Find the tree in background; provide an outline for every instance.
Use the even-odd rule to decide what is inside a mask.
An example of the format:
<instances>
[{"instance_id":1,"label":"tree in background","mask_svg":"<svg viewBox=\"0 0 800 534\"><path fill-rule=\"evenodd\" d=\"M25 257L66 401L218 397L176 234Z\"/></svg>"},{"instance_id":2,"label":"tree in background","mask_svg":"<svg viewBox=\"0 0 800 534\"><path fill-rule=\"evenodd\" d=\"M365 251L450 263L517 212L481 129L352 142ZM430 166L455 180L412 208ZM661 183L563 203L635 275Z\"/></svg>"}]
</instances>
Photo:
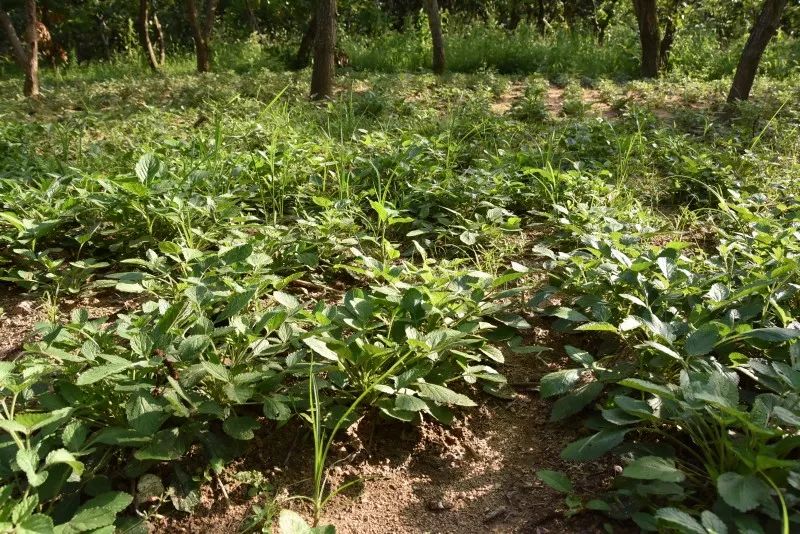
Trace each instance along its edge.
<instances>
[{"instance_id":1,"label":"tree in background","mask_svg":"<svg viewBox=\"0 0 800 534\"><path fill-rule=\"evenodd\" d=\"M733 79L732 85L728 97L728 102L748 99L758 68L762 56L770 40L776 33L780 23L781 17L786 6L788 0L765 0L760 13L745 45Z\"/></svg>"},{"instance_id":2,"label":"tree in background","mask_svg":"<svg viewBox=\"0 0 800 534\"><path fill-rule=\"evenodd\" d=\"M212 33L216 9L217 0L205 0L205 5L203 21L201 22L198 17L198 10L195 0L186 0L186 4L187 14L192 33L195 46L198 72L206 72L210 71L211 55L210 42Z\"/></svg>"},{"instance_id":3,"label":"tree in background","mask_svg":"<svg viewBox=\"0 0 800 534\"><path fill-rule=\"evenodd\" d=\"M165 46L163 32L157 16L153 11L152 22L156 33L156 37L159 48L159 55L157 56L149 35L150 15L150 0L140 0L137 21L137 31L141 45L144 51L148 64L153 71L158 71L165 62Z\"/></svg>"},{"instance_id":4,"label":"tree in background","mask_svg":"<svg viewBox=\"0 0 800 534\"><path fill-rule=\"evenodd\" d=\"M656 0L633 0L633 4L639 30L639 34L641 46L641 75L646 78L654 78L658 76L659 69L660 35Z\"/></svg>"},{"instance_id":5,"label":"tree in background","mask_svg":"<svg viewBox=\"0 0 800 534\"><path fill-rule=\"evenodd\" d=\"M336 0L317 0L316 13L316 30L310 95L313 100L321 100L331 97L333 93L333 84L335 72L336 24Z\"/></svg>"},{"instance_id":6,"label":"tree in background","mask_svg":"<svg viewBox=\"0 0 800 534\"><path fill-rule=\"evenodd\" d=\"M38 21L36 0L25 0L25 11L27 22L25 33L25 44L21 43L10 17L0 3L0 24L3 28L11 45L15 61L25 74L24 95L28 97L39 97L38 62L38 46L40 25L43 31L47 31Z\"/></svg>"},{"instance_id":7,"label":"tree in background","mask_svg":"<svg viewBox=\"0 0 800 534\"><path fill-rule=\"evenodd\" d=\"M432 63L433 72L437 74L443 74L446 68L446 63L441 18L437 0L424 0L424 7L429 22L429 26L432 38L432 49L433 54Z\"/></svg>"},{"instance_id":8,"label":"tree in background","mask_svg":"<svg viewBox=\"0 0 800 534\"><path fill-rule=\"evenodd\" d=\"M311 57L314 46L316 33L316 14L312 13L294 59L293 67L299 70L308 66L311 62Z\"/></svg>"}]
</instances>

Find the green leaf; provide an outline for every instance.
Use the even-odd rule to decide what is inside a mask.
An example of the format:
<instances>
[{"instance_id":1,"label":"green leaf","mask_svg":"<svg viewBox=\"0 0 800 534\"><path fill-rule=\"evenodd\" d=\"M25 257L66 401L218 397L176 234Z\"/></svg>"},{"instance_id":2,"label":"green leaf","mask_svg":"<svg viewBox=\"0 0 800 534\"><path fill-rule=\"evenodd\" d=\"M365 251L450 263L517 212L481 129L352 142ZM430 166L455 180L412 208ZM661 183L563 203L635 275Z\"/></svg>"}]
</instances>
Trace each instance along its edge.
<instances>
[{"instance_id":1,"label":"green leaf","mask_svg":"<svg viewBox=\"0 0 800 534\"><path fill-rule=\"evenodd\" d=\"M595 381L582 386L573 392L557 400L553 405L550 418L550 422L560 421L568 417L578 413L599 396L603 389L603 383Z\"/></svg>"},{"instance_id":2,"label":"green leaf","mask_svg":"<svg viewBox=\"0 0 800 534\"><path fill-rule=\"evenodd\" d=\"M78 375L75 384L79 386L83 386L92 384L118 373L133 366L133 362L115 362L91 368Z\"/></svg>"},{"instance_id":3,"label":"green leaf","mask_svg":"<svg viewBox=\"0 0 800 534\"><path fill-rule=\"evenodd\" d=\"M420 398L404 394L396 394L394 406L398 410L413 412L417 412L426 410L428 406L426 402Z\"/></svg>"},{"instance_id":4,"label":"green leaf","mask_svg":"<svg viewBox=\"0 0 800 534\"><path fill-rule=\"evenodd\" d=\"M535 472L537 477L548 486L557 491L563 493L571 493L573 490L573 486L569 478L559 471L545 470L539 470Z\"/></svg>"},{"instance_id":5,"label":"green leaf","mask_svg":"<svg viewBox=\"0 0 800 534\"><path fill-rule=\"evenodd\" d=\"M255 430L261 427L255 418L247 416L233 416L226 419L223 424L223 429L225 433L234 438L240 440L248 440L253 439Z\"/></svg>"},{"instance_id":6,"label":"green leaf","mask_svg":"<svg viewBox=\"0 0 800 534\"><path fill-rule=\"evenodd\" d=\"M617 327L607 322L591 322L589 323L583 324L575 328L576 331L604 331L617 333L618 331Z\"/></svg>"},{"instance_id":7,"label":"green leaf","mask_svg":"<svg viewBox=\"0 0 800 534\"><path fill-rule=\"evenodd\" d=\"M237 314L247 306L256 294L256 288L254 287L240 293L238 293L231 297L223 311L216 317L215 322L218 322L232 317Z\"/></svg>"},{"instance_id":8,"label":"green leaf","mask_svg":"<svg viewBox=\"0 0 800 534\"><path fill-rule=\"evenodd\" d=\"M715 325L709 323L703 325L688 336L684 346L686 353L690 356L700 356L709 353L720 339L720 335L718 329Z\"/></svg>"},{"instance_id":9,"label":"green leaf","mask_svg":"<svg viewBox=\"0 0 800 534\"><path fill-rule=\"evenodd\" d=\"M160 172L161 168L161 164L157 158L152 154L148 153L141 156L135 167L135 171L137 176L142 183L144 183L156 177Z\"/></svg>"},{"instance_id":10,"label":"green leaf","mask_svg":"<svg viewBox=\"0 0 800 534\"><path fill-rule=\"evenodd\" d=\"M688 514L675 508L668 507L659 509L655 515L658 521L669 526L671 528L683 533L702 534L707 534L703 526Z\"/></svg>"},{"instance_id":11,"label":"green leaf","mask_svg":"<svg viewBox=\"0 0 800 534\"><path fill-rule=\"evenodd\" d=\"M46 515L42 514L33 514L18 524L13 532L16 534L52 534L54 531L54 525L52 519Z\"/></svg>"},{"instance_id":12,"label":"green leaf","mask_svg":"<svg viewBox=\"0 0 800 534\"><path fill-rule=\"evenodd\" d=\"M653 456L644 456L633 461L625 467L622 474L627 477L642 480L658 480L666 482L682 482L686 478L684 473L675 466L675 461L670 458L664 458Z\"/></svg>"},{"instance_id":13,"label":"green leaf","mask_svg":"<svg viewBox=\"0 0 800 534\"><path fill-rule=\"evenodd\" d=\"M329 348L326 343L322 340L318 338L313 337L303 339L303 342L316 353L326 359L334 361L338 361L338 354Z\"/></svg>"},{"instance_id":14,"label":"green leaf","mask_svg":"<svg viewBox=\"0 0 800 534\"><path fill-rule=\"evenodd\" d=\"M800 338L800 329L794 329L773 327L771 328L763 328L750 330L736 337L743 339L748 339L752 338L772 342L781 342L793 339Z\"/></svg>"},{"instance_id":15,"label":"green leaf","mask_svg":"<svg viewBox=\"0 0 800 534\"><path fill-rule=\"evenodd\" d=\"M84 464L76 459L72 453L62 448L50 452L46 457L45 464L47 466L60 463L65 464L72 468L73 473L77 476L80 476L84 470Z\"/></svg>"},{"instance_id":16,"label":"green leaf","mask_svg":"<svg viewBox=\"0 0 800 534\"><path fill-rule=\"evenodd\" d=\"M468 407L476 406L476 403L466 396L453 391L443 386L423 382L415 384L420 396L441 404L454 405Z\"/></svg>"},{"instance_id":17,"label":"green leaf","mask_svg":"<svg viewBox=\"0 0 800 534\"><path fill-rule=\"evenodd\" d=\"M83 504L75 515L69 522L70 527L80 532L98 529L105 526L113 524L117 513L119 513L130 505L133 499L129 494L122 492L117 492L111 491L99 495Z\"/></svg>"},{"instance_id":18,"label":"green leaf","mask_svg":"<svg viewBox=\"0 0 800 534\"><path fill-rule=\"evenodd\" d=\"M36 470L39 464L39 457L36 451L29 449L18 449L15 458L18 466L26 475L29 483L34 487L40 486L46 480L48 473L44 472L37 473Z\"/></svg>"},{"instance_id":19,"label":"green leaf","mask_svg":"<svg viewBox=\"0 0 800 534\"><path fill-rule=\"evenodd\" d=\"M732 507L742 512L747 512L758 507L764 497L770 495L770 489L766 482L754 475L743 475L733 472L727 472L720 475L717 479L717 489L719 494L726 503Z\"/></svg>"},{"instance_id":20,"label":"green leaf","mask_svg":"<svg viewBox=\"0 0 800 534\"><path fill-rule=\"evenodd\" d=\"M293 296L289 294L279 291L273 291L272 296L277 302L283 306L289 311L293 311L301 307L300 302Z\"/></svg>"},{"instance_id":21,"label":"green leaf","mask_svg":"<svg viewBox=\"0 0 800 534\"><path fill-rule=\"evenodd\" d=\"M221 364L214 363L206 360L201 361L201 366L214 378L221 381L228 382L230 381L229 373L226 367Z\"/></svg>"},{"instance_id":22,"label":"green leaf","mask_svg":"<svg viewBox=\"0 0 800 534\"><path fill-rule=\"evenodd\" d=\"M585 371L581 369L567 369L556 371L543 376L540 380L540 394L543 398L547 398L562 394L572 389L572 387L580 381L582 375Z\"/></svg>"},{"instance_id":23,"label":"green leaf","mask_svg":"<svg viewBox=\"0 0 800 534\"><path fill-rule=\"evenodd\" d=\"M273 420L284 421L288 420L291 416L291 411L286 403L272 398L266 398L263 402L263 412L266 417Z\"/></svg>"},{"instance_id":24,"label":"green leaf","mask_svg":"<svg viewBox=\"0 0 800 534\"><path fill-rule=\"evenodd\" d=\"M727 525L717 515L710 511L706 510L701 513L701 521L708 534L727 534L728 532Z\"/></svg>"},{"instance_id":25,"label":"green leaf","mask_svg":"<svg viewBox=\"0 0 800 534\"><path fill-rule=\"evenodd\" d=\"M543 310L545 315L558 317L573 322L588 322L591 320L583 314L570 308L562 307L556 307L554 308L550 308Z\"/></svg>"},{"instance_id":26,"label":"green leaf","mask_svg":"<svg viewBox=\"0 0 800 534\"><path fill-rule=\"evenodd\" d=\"M566 460L583 461L592 460L600 457L624 441L627 430L613 430L605 429L585 438L580 439L567 445L561 453L561 458Z\"/></svg>"},{"instance_id":27,"label":"green leaf","mask_svg":"<svg viewBox=\"0 0 800 534\"><path fill-rule=\"evenodd\" d=\"M248 243L244 243L230 248L221 254L220 258L225 265L229 265L242 262L251 256L253 252L253 246Z\"/></svg>"}]
</instances>

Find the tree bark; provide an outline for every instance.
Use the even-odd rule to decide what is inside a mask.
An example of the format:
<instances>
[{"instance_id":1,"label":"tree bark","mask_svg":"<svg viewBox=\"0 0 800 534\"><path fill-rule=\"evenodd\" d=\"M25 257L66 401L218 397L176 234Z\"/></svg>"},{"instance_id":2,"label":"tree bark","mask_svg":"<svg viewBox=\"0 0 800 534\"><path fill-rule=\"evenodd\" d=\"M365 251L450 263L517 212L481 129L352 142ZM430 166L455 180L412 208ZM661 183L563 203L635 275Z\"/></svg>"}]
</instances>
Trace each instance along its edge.
<instances>
[{"instance_id":1,"label":"tree bark","mask_svg":"<svg viewBox=\"0 0 800 534\"><path fill-rule=\"evenodd\" d=\"M27 33L27 40L28 54L25 71L24 95L28 97L35 97L39 96L38 64L38 48L37 13L36 0L26 0L25 8L28 22Z\"/></svg>"},{"instance_id":2,"label":"tree bark","mask_svg":"<svg viewBox=\"0 0 800 534\"><path fill-rule=\"evenodd\" d=\"M2 26L11 45L13 55L15 61L20 68L24 70L27 60L27 52L24 47L18 36L11 20L9 16L0 5L0 24Z\"/></svg>"},{"instance_id":3,"label":"tree bark","mask_svg":"<svg viewBox=\"0 0 800 534\"><path fill-rule=\"evenodd\" d=\"M211 58L210 41L213 25L217 0L205 0L205 9L203 22L199 21L197 6L194 0L186 0L187 15L192 32L195 45L196 56L198 72L208 72L210 69Z\"/></svg>"},{"instance_id":4,"label":"tree bark","mask_svg":"<svg viewBox=\"0 0 800 534\"><path fill-rule=\"evenodd\" d=\"M673 17L672 16L667 19L664 34L659 47L659 69L663 70L667 68L669 63L669 57L676 33L676 25Z\"/></svg>"},{"instance_id":5,"label":"tree bark","mask_svg":"<svg viewBox=\"0 0 800 534\"><path fill-rule=\"evenodd\" d=\"M633 0L634 9L637 19L640 37L641 49L641 73L644 78L653 78L658 77L659 59L660 33L658 24L657 7L656 0Z\"/></svg>"},{"instance_id":6,"label":"tree bark","mask_svg":"<svg viewBox=\"0 0 800 534\"><path fill-rule=\"evenodd\" d=\"M782 14L787 4L787 0L765 0L762 9L745 45L734 76L730 92L727 101L748 100L761 58L769 42L777 31Z\"/></svg>"},{"instance_id":7,"label":"tree bark","mask_svg":"<svg viewBox=\"0 0 800 534\"><path fill-rule=\"evenodd\" d=\"M38 76L38 25L36 0L25 0L25 9L27 24L25 35L25 44L20 40L9 16L0 4L0 24L3 28L12 47L12 52L19 67L23 70L25 78L23 92L26 97L36 97L40 96Z\"/></svg>"},{"instance_id":8,"label":"tree bark","mask_svg":"<svg viewBox=\"0 0 800 534\"><path fill-rule=\"evenodd\" d=\"M300 44L298 48L294 63L294 67L299 70L308 66L311 62L311 57L314 46L316 33L316 14L312 14Z\"/></svg>"},{"instance_id":9,"label":"tree bark","mask_svg":"<svg viewBox=\"0 0 800 534\"><path fill-rule=\"evenodd\" d=\"M160 66L149 35L148 23L149 21L149 4L150 0L140 0L137 22L137 29L139 36L139 40L151 70L158 71Z\"/></svg>"},{"instance_id":10,"label":"tree bark","mask_svg":"<svg viewBox=\"0 0 800 534\"><path fill-rule=\"evenodd\" d=\"M432 36L433 52L432 64L433 72L439 75L443 74L446 68L446 64L444 43L441 19L437 0L424 0L424 7L428 17L430 31Z\"/></svg>"},{"instance_id":11,"label":"tree bark","mask_svg":"<svg viewBox=\"0 0 800 534\"><path fill-rule=\"evenodd\" d=\"M154 10L152 19L159 51L159 65L164 67L166 59L166 49L165 38L163 30L157 15Z\"/></svg>"},{"instance_id":12,"label":"tree bark","mask_svg":"<svg viewBox=\"0 0 800 534\"><path fill-rule=\"evenodd\" d=\"M314 59L312 72L310 96L315 100L321 100L331 97L333 93L333 85L335 70L336 24L336 0L317 0L316 13L316 33L314 51Z\"/></svg>"},{"instance_id":13,"label":"tree bark","mask_svg":"<svg viewBox=\"0 0 800 534\"><path fill-rule=\"evenodd\" d=\"M259 33L259 26L258 19L254 10L251 4L251 0L244 0L244 5L248 20L251 29L251 33Z\"/></svg>"}]
</instances>

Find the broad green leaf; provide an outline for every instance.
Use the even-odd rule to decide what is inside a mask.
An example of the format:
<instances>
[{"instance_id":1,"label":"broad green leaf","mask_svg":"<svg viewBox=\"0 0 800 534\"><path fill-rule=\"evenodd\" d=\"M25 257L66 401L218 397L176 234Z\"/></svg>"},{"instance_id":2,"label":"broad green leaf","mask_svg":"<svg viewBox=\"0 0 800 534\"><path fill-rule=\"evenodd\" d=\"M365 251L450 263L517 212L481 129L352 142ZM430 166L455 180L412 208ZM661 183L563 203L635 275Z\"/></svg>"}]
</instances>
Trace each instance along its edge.
<instances>
[{"instance_id":1,"label":"broad green leaf","mask_svg":"<svg viewBox=\"0 0 800 534\"><path fill-rule=\"evenodd\" d=\"M101 494L83 504L75 515L69 522L69 526L73 529L80 532L93 530L113 524L117 514L126 508L132 503L133 499L129 494L122 492L116 492L112 491Z\"/></svg>"},{"instance_id":2,"label":"broad green leaf","mask_svg":"<svg viewBox=\"0 0 800 534\"><path fill-rule=\"evenodd\" d=\"M338 361L339 358L337 353L330 349L324 341L315 337L308 338L304 338L303 342L316 353L326 359L334 361Z\"/></svg>"},{"instance_id":3,"label":"broad green leaf","mask_svg":"<svg viewBox=\"0 0 800 534\"><path fill-rule=\"evenodd\" d=\"M79 386L84 386L92 384L123 371L133 366L133 362L117 363L112 363L90 368L79 375L76 380L75 384Z\"/></svg>"},{"instance_id":4,"label":"broad green leaf","mask_svg":"<svg viewBox=\"0 0 800 534\"><path fill-rule=\"evenodd\" d=\"M742 512L747 512L758 507L762 500L770 494L770 487L760 478L754 475L743 475L733 472L727 472L720 475L717 479L717 489L719 494L726 503L732 507Z\"/></svg>"},{"instance_id":5,"label":"broad green leaf","mask_svg":"<svg viewBox=\"0 0 800 534\"><path fill-rule=\"evenodd\" d=\"M54 531L54 526L53 521L49 516L42 514L33 514L26 518L20 523L16 527L13 531L16 534L52 534Z\"/></svg>"},{"instance_id":6,"label":"broad green leaf","mask_svg":"<svg viewBox=\"0 0 800 534\"><path fill-rule=\"evenodd\" d=\"M582 375L585 371L582 369L566 369L564 370L556 371L543 376L540 380L540 395L544 398L548 398L553 396L562 394L570 390L576 384L580 381Z\"/></svg>"},{"instance_id":7,"label":"broad green leaf","mask_svg":"<svg viewBox=\"0 0 800 534\"><path fill-rule=\"evenodd\" d=\"M546 470L538 470L535 475L548 486L557 491L563 493L571 493L573 490L573 486L569 478L560 471Z\"/></svg>"},{"instance_id":8,"label":"broad green leaf","mask_svg":"<svg viewBox=\"0 0 800 534\"><path fill-rule=\"evenodd\" d=\"M618 445L622 443L628 430L610 430L606 429L598 432L592 435L578 440L567 445L561 453L561 458L567 460L582 461L593 460L600 457L608 452Z\"/></svg>"},{"instance_id":9,"label":"broad green leaf","mask_svg":"<svg viewBox=\"0 0 800 534\"><path fill-rule=\"evenodd\" d=\"M582 386L559 399L553 405L550 418L551 422L560 421L570 416L577 414L598 397L603 390L603 383L595 381Z\"/></svg>"},{"instance_id":10,"label":"broad green leaf","mask_svg":"<svg viewBox=\"0 0 800 534\"><path fill-rule=\"evenodd\" d=\"M682 482L686 478L684 473L676 467L674 459L651 456L644 456L633 461L625 467L622 474L629 478L644 480L658 480L666 482Z\"/></svg>"},{"instance_id":11,"label":"broad green leaf","mask_svg":"<svg viewBox=\"0 0 800 534\"><path fill-rule=\"evenodd\" d=\"M706 510L701 513L701 521L708 534L727 534L728 530L726 524L717 515L710 511Z\"/></svg>"},{"instance_id":12,"label":"broad green leaf","mask_svg":"<svg viewBox=\"0 0 800 534\"><path fill-rule=\"evenodd\" d=\"M246 416L232 416L223 421L223 429L225 433L234 438L240 440L249 440L254 438L254 430L260 428L258 421L252 417Z\"/></svg>"},{"instance_id":13,"label":"broad green leaf","mask_svg":"<svg viewBox=\"0 0 800 534\"><path fill-rule=\"evenodd\" d=\"M47 466L60 463L65 464L72 468L73 472L76 476L80 476L84 470L84 464L76 459L72 453L62 448L50 452L47 456L45 462L45 466Z\"/></svg>"},{"instance_id":14,"label":"broad green leaf","mask_svg":"<svg viewBox=\"0 0 800 534\"><path fill-rule=\"evenodd\" d=\"M39 457L36 451L29 449L18 449L15 458L18 466L26 475L29 483L34 487L40 486L46 480L48 473L45 471L37 473L37 468L39 464Z\"/></svg>"},{"instance_id":15,"label":"broad green leaf","mask_svg":"<svg viewBox=\"0 0 800 534\"><path fill-rule=\"evenodd\" d=\"M248 305L255 295L256 291L256 288L251 288L240 293L238 293L231 297L223 311L216 317L215 322L223 321L223 320L228 319L234 316L244 309Z\"/></svg>"},{"instance_id":16,"label":"broad green leaf","mask_svg":"<svg viewBox=\"0 0 800 534\"><path fill-rule=\"evenodd\" d=\"M553 316L573 322L588 322L591 320L583 314L570 308L564 307L556 307L544 310L545 315Z\"/></svg>"},{"instance_id":17,"label":"broad green leaf","mask_svg":"<svg viewBox=\"0 0 800 534\"><path fill-rule=\"evenodd\" d=\"M687 338L684 346L686 353L690 356L700 356L709 353L720 339L720 335L718 329L715 325L709 323L702 326L690 334Z\"/></svg>"},{"instance_id":18,"label":"broad green leaf","mask_svg":"<svg viewBox=\"0 0 800 534\"><path fill-rule=\"evenodd\" d=\"M667 525L670 528L682 533L699 534L707 534L705 529L700 523L687 513L672 507L658 509L655 515L659 523Z\"/></svg>"},{"instance_id":19,"label":"broad green leaf","mask_svg":"<svg viewBox=\"0 0 800 534\"><path fill-rule=\"evenodd\" d=\"M453 391L443 386L421 382L416 384L420 396L441 404L469 407L476 406L476 403L466 396Z\"/></svg>"}]
</instances>

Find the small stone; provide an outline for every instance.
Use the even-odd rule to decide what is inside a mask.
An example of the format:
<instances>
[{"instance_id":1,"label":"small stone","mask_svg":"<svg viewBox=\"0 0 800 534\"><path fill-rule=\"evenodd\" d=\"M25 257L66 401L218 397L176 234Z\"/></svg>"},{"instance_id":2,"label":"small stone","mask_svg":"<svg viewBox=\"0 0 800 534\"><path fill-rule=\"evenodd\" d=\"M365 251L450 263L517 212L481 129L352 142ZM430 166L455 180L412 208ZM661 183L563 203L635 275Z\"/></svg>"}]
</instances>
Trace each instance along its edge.
<instances>
[{"instance_id":1,"label":"small stone","mask_svg":"<svg viewBox=\"0 0 800 534\"><path fill-rule=\"evenodd\" d=\"M505 513L506 513L507 509L505 506L500 506L496 508L487 512L484 518L484 522L490 522L496 519Z\"/></svg>"},{"instance_id":2,"label":"small stone","mask_svg":"<svg viewBox=\"0 0 800 534\"><path fill-rule=\"evenodd\" d=\"M431 500L426 503L428 510L437 512L442 511L448 510L452 508L452 504L448 502L441 499L434 499L436 500Z\"/></svg>"}]
</instances>

